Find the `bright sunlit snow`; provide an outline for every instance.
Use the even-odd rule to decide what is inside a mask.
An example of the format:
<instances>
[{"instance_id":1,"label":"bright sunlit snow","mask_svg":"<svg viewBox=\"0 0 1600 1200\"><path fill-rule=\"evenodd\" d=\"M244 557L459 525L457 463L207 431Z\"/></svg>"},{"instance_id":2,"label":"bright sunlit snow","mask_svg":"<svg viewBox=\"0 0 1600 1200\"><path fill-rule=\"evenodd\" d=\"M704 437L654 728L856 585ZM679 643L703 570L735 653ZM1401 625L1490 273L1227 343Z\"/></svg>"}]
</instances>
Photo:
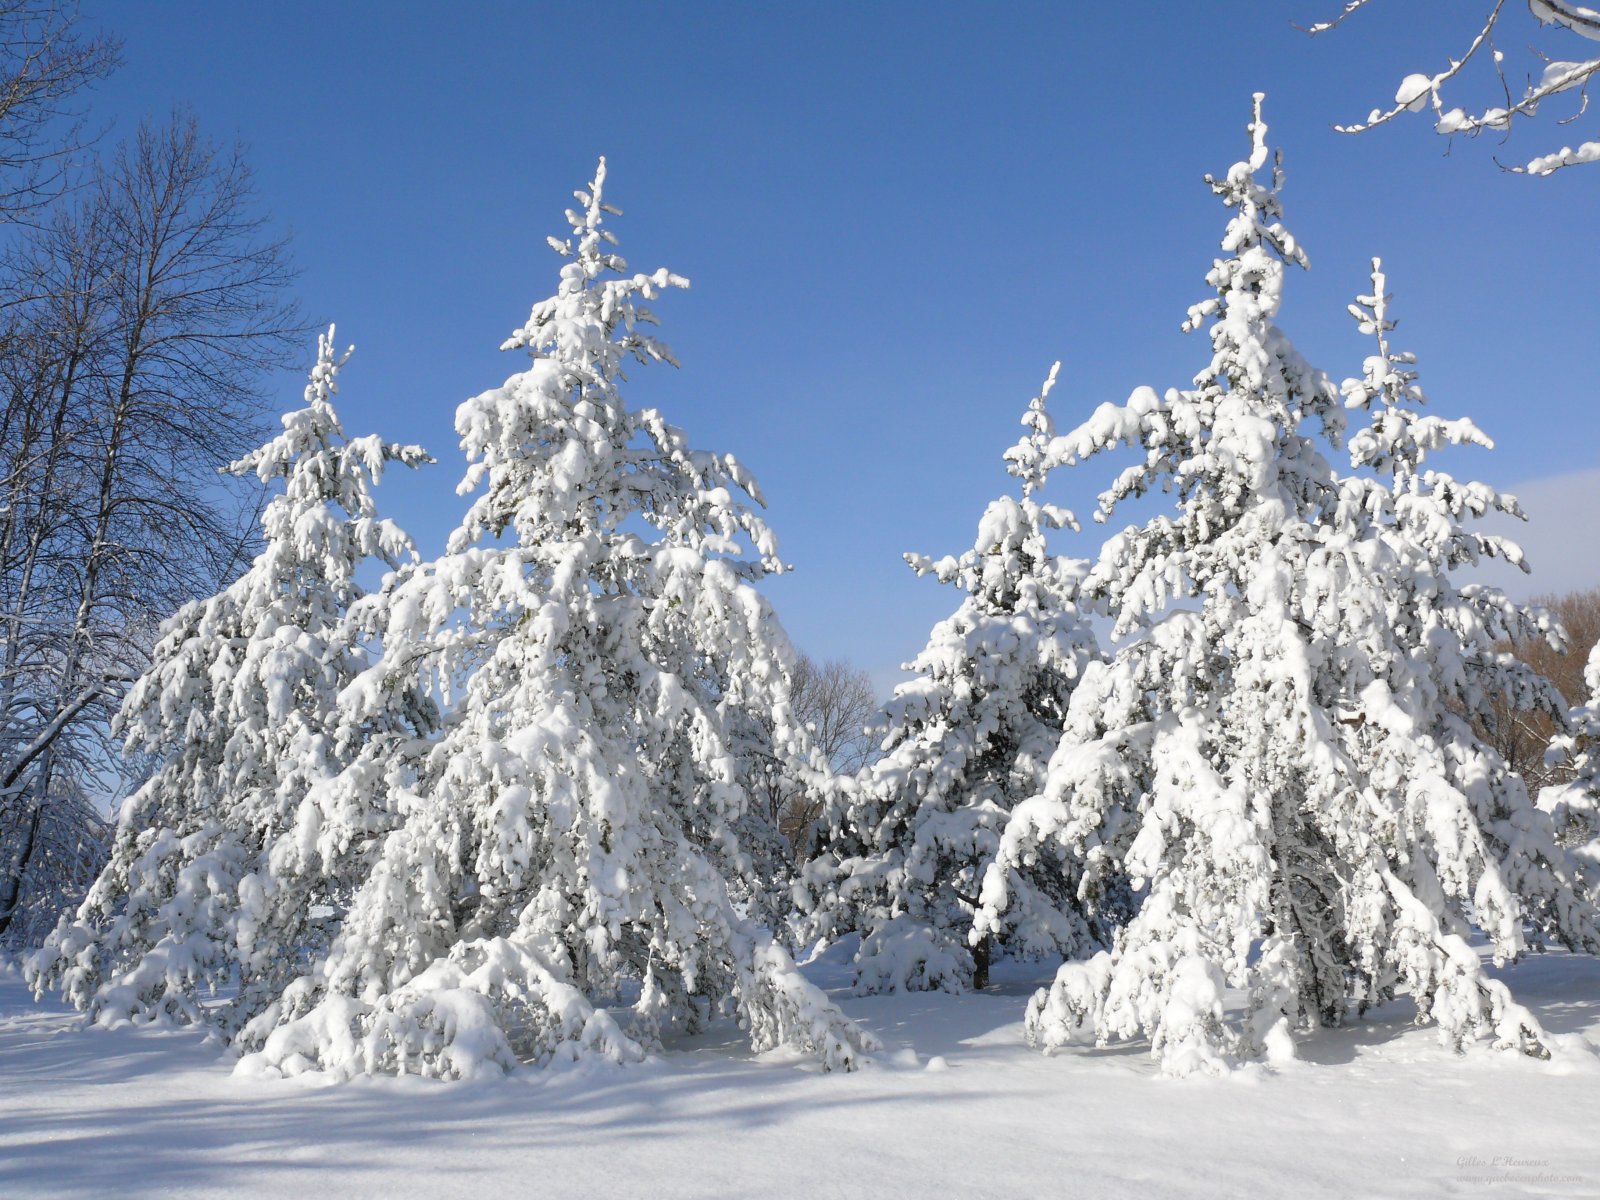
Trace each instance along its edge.
<instances>
[{"instance_id":1,"label":"bright sunlit snow","mask_svg":"<svg viewBox=\"0 0 1600 1200\"><path fill-rule=\"evenodd\" d=\"M472 1084L380 1079L327 1088L232 1078L227 1057L192 1033L73 1031L76 1019L57 1005L34 1006L10 970L0 981L0 1194L40 1196L368 1196L389 1198L514 1195L685 1198L761 1196L924 1200L928 1196L1214 1197L1218 1195L1587 1197L1600 1181L1600 1146L1590 1132L1600 1070L1590 1058L1542 1063L1480 1049L1460 1057L1443 1050L1399 1002L1346 1029L1317 1036L1292 1066L1217 1078L1162 1079L1142 1048L1043 1058L1023 1045L1020 1007L1040 976L1002 970L984 995L839 996L846 1010L886 1043L880 1067L851 1075L816 1074L781 1056L751 1056L738 1030L723 1025L632 1068L593 1066ZM1518 966L1506 975L1552 1030L1600 1038L1600 963L1557 955ZM848 982L849 947L842 945L806 973L836 988Z\"/></svg>"}]
</instances>

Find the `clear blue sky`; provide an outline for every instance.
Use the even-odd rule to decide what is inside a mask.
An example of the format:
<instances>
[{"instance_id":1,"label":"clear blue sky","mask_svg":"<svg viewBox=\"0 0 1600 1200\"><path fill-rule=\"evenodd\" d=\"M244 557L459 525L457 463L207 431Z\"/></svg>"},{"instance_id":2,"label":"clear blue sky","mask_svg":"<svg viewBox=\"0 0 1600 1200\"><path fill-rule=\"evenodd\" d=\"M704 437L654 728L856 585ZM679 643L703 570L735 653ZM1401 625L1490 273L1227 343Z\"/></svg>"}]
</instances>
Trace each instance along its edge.
<instances>
[{"instance_id":1,"label":"clear blue sky","mask_svg":"<svg viewBox=\"0 0 1600 1200\"><path fill-rule=\"evenodd\" d=\"M887 681L958 597L903 565L901 552L956 553L969 544L983 505L1009 485L999 458L1051 361L1065 361L1052 405L1061 427L1139 384L1184 385L1209 357L1203 338L1178 332L1186 306L1202 297L1224 214L1201 180L1243 156L1250 92L1267 92L1267 120L1287 159L1286 222L1310 251L1313 272L1292 279L1282 326L1335 379L1358 373L1366 347L1344 310L1377 253L1386 259L1405 346L1420 353L1424 385L1439 412L1475 417L1500 445L1451 467L1562 505L1526 539L1546 563L1526 591L1596 582L1596 279L1600 277L1600 167L1533 181L1498 171L1487 143L1446 144L1419 117L1357 139L1329 129L1388 100L1400 75L1437 66L1469 37L1476 8L1444 0L1382 0L1338 33L1312 40L1290 26L1329 17L1339 0L958 4L113 3L89 0L85 16L126 39L126 65L93 102L124 133L142 116L190 105L213 136L245 143L268 211L293 233L304 307L359 348L344 377L341 408L348 430L423 442L440 465L385 487L386 506L433 554L460 513L454 407L522 366L495 347L555 285L556 259L545 246L571 193L606 154L623 253L642 270L664 265L694 281L656 306L683 367L636 371L629 397L661 409L702 447L736 453L762 482L784 553L797 570L768 589L797 644L820 657L843 656ZM1058 473L1053 498L1086 515L1111 466ZM1530 127L1511 147L1538 153L1589 129ZM283 407L297 404L301 382L284 377ZM1062 544L1090 555L1100 530Z\"/></svg>"}]
</instances>

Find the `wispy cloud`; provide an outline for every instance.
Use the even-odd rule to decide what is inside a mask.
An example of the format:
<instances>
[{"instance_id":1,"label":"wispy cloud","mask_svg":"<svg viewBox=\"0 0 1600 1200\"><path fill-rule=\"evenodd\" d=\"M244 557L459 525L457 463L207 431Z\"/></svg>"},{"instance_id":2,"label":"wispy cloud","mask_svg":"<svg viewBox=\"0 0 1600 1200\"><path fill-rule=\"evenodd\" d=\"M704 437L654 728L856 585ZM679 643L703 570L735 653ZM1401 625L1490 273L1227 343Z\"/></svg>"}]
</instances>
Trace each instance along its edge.
<instances>
[{"instance_id":1,"label":"wispy cloud","mask_svg":"<svg viewBox=\"0 0 1600 1200\"><path fill-rule=\"evenodd\" d=\"M1510 536L1523 550L1532 572L1525 574L1498 559L1479 569L1477 578L1505 589L1513 598L1523 599L1536 594L1559 594L1600 585L1600 467L1586 470L1533 479L1506 489L1517 497L1528 517L1527 523L1497 517L1484 523L1489 530Z\"/></svg>"}]
</instances>

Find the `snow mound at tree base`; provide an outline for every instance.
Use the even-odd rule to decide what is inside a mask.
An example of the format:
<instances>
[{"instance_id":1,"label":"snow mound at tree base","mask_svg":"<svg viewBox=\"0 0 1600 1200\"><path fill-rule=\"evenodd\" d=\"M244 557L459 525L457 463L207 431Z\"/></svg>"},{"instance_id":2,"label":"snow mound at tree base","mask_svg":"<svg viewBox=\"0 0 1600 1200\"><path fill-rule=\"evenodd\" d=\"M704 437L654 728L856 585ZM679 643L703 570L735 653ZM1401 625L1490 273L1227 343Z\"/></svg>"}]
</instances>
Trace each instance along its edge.
<instances>
[{"instance_id":1,"label":"snow mound at tree base","mask_svg":"<svg viewBox=\"0 0 1600 1200\"><path fill-rule=\"evenodd\" d=\"M961 993L970 989L973 976L972 955L947 931L936 930L924 923L902 917L884 923L862 939L856 959L855 992L859 995L907 991L942 991Z\"/></svg>"},{"instance_id":2,"label":"snow mound at tree base","mask_svg":"<svg viewBox=\"0 0 1600 1200\"><path fill-rule=\"evenodd\" d=\"M500 1076L524 1064L537 1067L591 1060L621 1065L646 1061L647 1047L656 1045L653 990L648 984L634 1010L636 1028L627 1032L612 1013L596 1004L568 979L557 955L501 936L462 944L392 992L370 1001L335 992L317 993L315 980L303 979L289 989L282 1006L275 1006L243 1031L240 1045L260 1047L241 1058L234 1072L243 1077L284 1078L310 1075L333 1083L366 1075L416 1075L447 1080ZM819 1063L824 1070L853 1070L870 1062L878 1040L849 1020L767 935L746 938L747 961L738 976L735 1007L752 1049L760 1054L782 1049Z\"/></svg>"}]
</instances>

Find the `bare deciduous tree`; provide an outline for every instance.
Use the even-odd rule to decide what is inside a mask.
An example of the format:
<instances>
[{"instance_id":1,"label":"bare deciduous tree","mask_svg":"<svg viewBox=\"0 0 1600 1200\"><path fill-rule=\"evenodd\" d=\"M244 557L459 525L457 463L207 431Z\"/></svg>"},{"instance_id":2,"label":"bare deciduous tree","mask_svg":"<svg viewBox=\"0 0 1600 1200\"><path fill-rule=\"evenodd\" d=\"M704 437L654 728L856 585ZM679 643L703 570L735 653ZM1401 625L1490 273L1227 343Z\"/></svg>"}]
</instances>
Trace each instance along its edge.
<instances>
[{"instance_id":1,"label":"bare deciduous tree","mask_svg":"<svg viewBox=\"0 0 1600 1200\"><path fill-rule=\"evenodd\" d=\"M1528 664L1557 687L1569 705L1583 704L1587 698L1583 672L1591 649L1600 639L1600 588L1535 598L1533 604L1552 611L1566 632L1566 645L1560 650L1541 638L1503 644L1500 649ZM1543 711L1514 710L1502 701L1495 705L1492 718L1477 721L1481 735L1527 783L1530 793L1536 794L1546 786L1567 782L1571 777L1570 766L1545 763L1545 752L1557 730L1554 721Z\"/></svg>"},{"instance_id":2,"label":"bare deciduous tree","mask_svg":"<svg viewBox=\"0 0 1600 1200\"><path fill-rule=\"evenodd\" d=\"M793 704L800 719L811 731L816 744L836 772L856 773L876 755L876 742L867 729L878 715L878 702L869 675L843 660L831 660L820 663L802 653L796 663L791 687Z\"/></svg>"},{"instance_id":3,"label":"bare deciduous tree","mask_svg":"<svg viewBox=\"0 0 1600 1200\"><path fill-rule=\"evenodd\" d=\"M237 151L225 151L201 136L193 119L181 114L162 126L144 125L7 265L9 287L19 298L7 311L0 505L0 582L5 644L0 649L0 791L8 818L0 828L0 937L27 901L32 875L59 848L40 840L48 830L71 828L61 809L81 810L119 768L110 727L121 683L142 670L156 624L183 602L216 589L249 553L256 494L227 489L216 470L249 448L261 433L263 370L282 362L298 330L295 309L281 298L292 276L283 242L256 212L249 170Z\"/></svg>"},{"instance_id":4,"label":"bare deciduous tree","mask_svg":"<svg viewBox=\"0 0 1600 1200\"><path fill-rule=\"evenodd\" d=\"M802 653L798 656L791 681L791 703L799 723L809 728L814 742L836 774L853 776L877 756L877 742L868 729L878 716L879 707L869 675L843 660L817 661ZM766 783L768 815L796 851L801 850L823 806L823 798L777 772Z\"/></svg>"},{"instance_id":5,"label":"bare deciduous tree","mask_svg":"<svg viewBox=\"0 0 1600 1200\"><path fill-rule=\"evenodd\" d=\"M51 203L67 185L74 156L84 147L83 118L75 105L84 88L109 74L119 64L118 40L101 34L84 34L77 24L78 6L68 0L0 0L0 141L0 221L24 220Z\"/></svg>"}]
</instances>

